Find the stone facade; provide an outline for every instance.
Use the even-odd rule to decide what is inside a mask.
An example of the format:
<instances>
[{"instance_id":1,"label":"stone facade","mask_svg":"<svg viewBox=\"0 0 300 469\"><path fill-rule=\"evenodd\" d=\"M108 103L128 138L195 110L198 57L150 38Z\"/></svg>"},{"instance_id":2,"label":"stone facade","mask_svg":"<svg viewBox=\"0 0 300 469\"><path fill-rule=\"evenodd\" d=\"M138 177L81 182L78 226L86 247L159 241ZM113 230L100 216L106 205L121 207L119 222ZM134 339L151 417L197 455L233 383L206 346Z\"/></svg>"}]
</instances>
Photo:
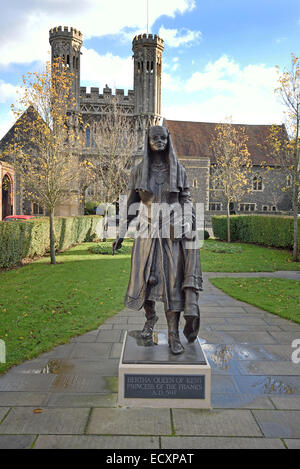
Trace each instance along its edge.
<instances>
[{"instance_id":1,"label":"stone facade","mask_svg":"<svg viewBox=\"0 0 300 469\"><path fill-rule=\"evenodd\" d=\"M0 164L0 188L1 186L0 195L0 220L4 219L7 216L16 214L16 209L15 211L16 206L15 199L16 201L15 186L15 175L13 166L7 162L2 161Z\"/></svg>"}]
</instances>

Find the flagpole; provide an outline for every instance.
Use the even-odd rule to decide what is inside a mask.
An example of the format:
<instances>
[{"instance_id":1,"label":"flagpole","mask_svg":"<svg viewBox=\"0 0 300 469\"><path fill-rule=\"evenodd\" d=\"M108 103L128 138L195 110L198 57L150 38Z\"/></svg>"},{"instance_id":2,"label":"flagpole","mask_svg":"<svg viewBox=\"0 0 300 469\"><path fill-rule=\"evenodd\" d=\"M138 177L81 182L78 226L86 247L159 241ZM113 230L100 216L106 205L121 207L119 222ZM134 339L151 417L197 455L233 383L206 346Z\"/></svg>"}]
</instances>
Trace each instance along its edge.
<instances>
[{"instance_id":1,"label":"flagpole","mask_svg":"<svg viewBox=\"0 0 300 469\"><path fill-rule=\"evenodd\" d=\"M147 36L149 33L149 0L147 0Z\"/></svg>"}]
</instances>

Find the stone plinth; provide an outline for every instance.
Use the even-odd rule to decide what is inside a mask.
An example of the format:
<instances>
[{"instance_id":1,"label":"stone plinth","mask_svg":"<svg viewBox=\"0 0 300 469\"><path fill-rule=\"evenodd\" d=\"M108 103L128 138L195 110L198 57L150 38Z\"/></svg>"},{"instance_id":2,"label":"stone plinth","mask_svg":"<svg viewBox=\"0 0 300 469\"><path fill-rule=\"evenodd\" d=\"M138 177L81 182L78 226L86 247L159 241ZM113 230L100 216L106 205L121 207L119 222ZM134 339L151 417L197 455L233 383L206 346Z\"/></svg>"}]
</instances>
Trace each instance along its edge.
<instances>
[{"instance_id":1,"label":"stone plinth","mask_svg":"<svg viewBox=\"0 0 300 469\"><path fill-rule=\"evenodd\" d=\"M143 340L139 331L128 331L124 338L123 347L119 365L119 387L118 402L119 406L136 407L177 408L188 408L211 409L211 369L198 339L192 344L188 343L180 331L181 341L185 348L185 353L178 355L173 355L168 346L167 331L155 332L151 340Z\"/></svg>"}]
</instances>

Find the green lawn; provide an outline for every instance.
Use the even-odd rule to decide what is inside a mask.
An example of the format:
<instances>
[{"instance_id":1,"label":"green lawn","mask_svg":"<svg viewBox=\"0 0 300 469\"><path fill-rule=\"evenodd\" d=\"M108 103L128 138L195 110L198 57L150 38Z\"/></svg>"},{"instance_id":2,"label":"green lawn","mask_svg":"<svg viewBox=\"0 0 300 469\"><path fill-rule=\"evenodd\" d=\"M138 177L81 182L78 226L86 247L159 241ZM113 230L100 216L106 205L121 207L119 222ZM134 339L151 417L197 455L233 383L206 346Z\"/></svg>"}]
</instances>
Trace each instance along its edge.
<instances>
[{"instance_id":1,"label":"green lawn","mask_svg":"<svg viewBox=\"0 0 300 469\"><path fill-rule=\"evenodd\" d=\"M4 371L12 365L20 363L54 347L54 346L68 342L70 338L96 328L108 318L124 307L124 298L127 286L130 267L130 254L106 255L97 255L88 253L88 248L94 246L92 242L75 247L57 256L57 265L49 265L49 258L44 258L20 268L0 273L0 339L5 340L7 351L7 364L0 364L0 372Z\"/></svg>"},{"instance_id":2,"label":"green lawn","mask_svg":"<svg viewBox=\"0 0 300 469\"><path fill-rule=\"evenodd\" d=\"M115 255L92 254L89 250L96 247L95 243L82 244L58 255L56 265L50 265L48 257L42 258L23 267L7 271L0 272L0 339L5 340L7 351L7 364L0 364L0 373L13 365L37 356L41 353L50 350L55 346L68 342L70 338L96 328L115 313L122 309L130 271L130 248L132 241L127 241L121 254ZM246 244L230 244L208 240L201 252L202 267L204 271L233 272L285 270L299 269L299 264L289 263L290 253Z\"/></svg>"},{"instance_id":3,"label":"green lawn","mask_svg":"<svg viewBox=\"0 0 300 469\"><path fill-rule=\"evenodd\" d=\"M261 278L215 278L210 280L215 286L219 288L227 294L237 299L248 303L287 319L300 323L300 281L284 279L272 279L263 277Z\"/></svg>"},{"instance_id":4,"label":"green lawn","mask_svg":"<svg viewBox=\"0 0 300 469\"><path fill-rule=\"evenodd\" d=\"M296 263L291 261L291 252L285 250L273 249L250 244L234 243L229 244L225 242L211 240L207 240L201 250L202 271L213 272L270 272L278 270L300 270L300 262Z\"/></svg>"}]
</instances>

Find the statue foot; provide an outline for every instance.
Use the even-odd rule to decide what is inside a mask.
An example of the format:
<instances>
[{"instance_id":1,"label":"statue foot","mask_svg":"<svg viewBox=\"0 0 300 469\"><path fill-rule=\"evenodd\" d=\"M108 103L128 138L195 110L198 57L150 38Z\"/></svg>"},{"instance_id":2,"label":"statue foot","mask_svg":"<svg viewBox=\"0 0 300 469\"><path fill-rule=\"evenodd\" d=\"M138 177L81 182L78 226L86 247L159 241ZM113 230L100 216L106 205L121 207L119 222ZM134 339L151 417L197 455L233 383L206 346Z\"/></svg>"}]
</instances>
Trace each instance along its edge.
<instances>
[{"instance_id":1,"label":"statue foot","mask_svg":"<svg viewBox=\"0 0 300 469\"><path fill-rule=\"evenodd\" d=\"M178 328L179 326L180 312L166 311L166 315L168 326L168 342L172 353L176 355L180 354L184 352L184 348L180 341Z\"/></svg>"},{"instance_id":2,"label":"statue foot","mask_svg":"<svg viewBox=\"0 0 300 469\"><path fill-rule=\"evenodd\" d=\"M153 333L153 330L155 325L158 320L158 316L156 316L151 319L148 319L145 323L145 324L141 333L141 337L145 339L148 338L152 337Z\"/></svg>"},{"instance_id":3,"label":"statue foot","mask_svg":"<svg viewBox=\"0 0 300 469\"><path fill-rule=\"evenodd\" d=\"M179 335L171 333L172 334L169 334L168 342L172 353L176 355L180 354L184 352L184 348L180 341L179 336Z\"/></svg>"}]
</instances>

